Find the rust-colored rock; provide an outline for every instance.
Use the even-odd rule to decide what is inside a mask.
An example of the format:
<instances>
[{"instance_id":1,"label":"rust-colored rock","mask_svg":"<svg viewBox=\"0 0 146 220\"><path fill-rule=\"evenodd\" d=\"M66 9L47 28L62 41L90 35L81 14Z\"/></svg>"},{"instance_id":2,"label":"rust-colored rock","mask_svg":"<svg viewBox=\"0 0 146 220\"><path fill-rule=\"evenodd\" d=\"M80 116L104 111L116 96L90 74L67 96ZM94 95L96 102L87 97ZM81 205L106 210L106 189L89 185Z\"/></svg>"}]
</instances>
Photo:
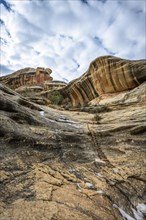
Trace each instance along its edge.
<instances>
[{"instance_id":1,"label":"rust-colored rock","mask_svg":"<svg viewBox=\"0 0 146 220\"><path fill-rule=\"evenodd\" d=\"M95 89L93 79L91 75L89 72L87 72L84 74L79 78L70 82L62 91L64 95L69 97L71 101L73 106L77 106L86 104L87 103L91 100L97 97L98 95L97 91Z\"/></svg>"},{"instance_id":2,"label":"rust-colored rock","mask_svg":"<svg viewBox=\"0 0 146 220\"><path fill-rule=\"evenodd\" d=\"M87 72L79 78L69 83L69 85L63 89L64 94L69 97L73 106L77 106L80 105L82 106L90 101L96 97L101 95L102 94L115 93L133 89L142 83L146 80L146 60L141 60L135 61L127 60L119 58L112 56L103 56L96 59L91 63Z\"/></svg>"},{"instance_id":3,"label":"rust-colored rock","mask_svg":"<svg viewBox=\"0 0 146 220\"><path fill-rule=\"evenodd\" d=\"M53 80L53 79L50 75L52 72L52 70L48 68L42 68L38 67L37 69L31 68L27 68L19 70L18 71L6 76L0 77L0 82L1 82L7 86L14 90L20 94L28 98L29 98L29 100L34 102L38 104L47 105L51 103L48 96L47 97L47 93L53 90L57 90L62 89L68 84L66 83L58 80L58 81Z\"/></svg>"},{"instance_id":4,"label":"rust-colored rock","mask_svg":"<svg viewBox=\"0 0 146 220\"><path fill-rule=\"evenodd\" d=\"M90 65L88 71L84 73L81 77L72 81L67 85L65 82L57 81L53 81L53 79L50 75L52 71L48 68L49 69L39 68L35 69L29 68L25 68L7 76L0 77L0 82L1 82L20 93L30 98L30 100L40 103L40 100L43 98L49 99L48 91L53 90L57 90L57 92L67 100L59 104L63 103L68 105L69 99L73 107L83 106L90 103L93 103L92 100L103 97L102 95L115 94L130 90L135 88L146 80L146 60L137 60L139 61L131 60L127 60L112 56L103 56L94 60ZM31 90L32 86L42 86L42 92L38 92L38 90ZM41 102L47 104L48 103L45 101Z\"/></svg>"},{"instance_id":5,"label":"rust-colored rock","mask_svg":"<svg viewBox=\"0 0 146 220\"><path fill-rule=\"evenodd\" d=\"M47 81L52 81L53 79L50 75L52 71L52 70L48 68L46 69L39 67L37 69L31 68L25 68L17 71L9 75L1 77L0 79L0 83L1 82L13 89L16 89L22 86L28 86L37 85L42 86Z\"/></svg>"},{"instance_id":6,"label":"rust-colored rock","mask_svg":"<svg viewBox=\"0 0 146 220\"><path fill-rule=\"evenodd\" d=\"M136 61L127 60L111 56L104 56L96 59L90 64L89 71L93 79L95 88L99 95L100 94L118 92L119 92L135 88L146 80L146 60L142 60Z\"/></svg>"}]
</instances>

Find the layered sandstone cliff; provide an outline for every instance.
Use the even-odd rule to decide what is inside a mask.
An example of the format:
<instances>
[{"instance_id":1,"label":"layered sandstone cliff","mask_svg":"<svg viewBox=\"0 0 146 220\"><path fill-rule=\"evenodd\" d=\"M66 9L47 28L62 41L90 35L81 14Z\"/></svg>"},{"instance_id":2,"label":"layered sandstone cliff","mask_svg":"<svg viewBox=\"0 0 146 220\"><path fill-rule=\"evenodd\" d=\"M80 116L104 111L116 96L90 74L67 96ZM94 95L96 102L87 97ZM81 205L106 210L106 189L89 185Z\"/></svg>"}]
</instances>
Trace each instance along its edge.
<instances>
[{"instance_id":1,"label":"layered sandstone cliff","mask_svg":"<svg viewBox=\"0 0 146 220\"><path fill-rule=\"evenodd\" d=\"M135 88L146 80L146 60L141 60L135 61L127 60L112 56L103 56L94 60L90 65L88 71L83 74L82 76L75 80L71 81L67 86L65 82L57 81L53 81L53 79L50 75L52 71L48 68L49 69L39 68L35 69L31 68L26 68L18 71L10 75L6 76L0 77L0 82L1 82L20 93L28 97L32 100L39 103L46 104L48 103L47 100L50 96L52 97L51 91L56 89L58 93L66 99L71 101L70 102L73 107L82 106L91 103L98 103L98 101L92 102L94 99L98 100L104 95L112 94L116 94L130 90Z\"/></svg>"},{"instance_id":2,"label":"layered sandstone cliff","mask_svg":"<svg viewBox=\"0 0 146 220\"><path fill-rule=\"evenodd\" d=\"M9 75L4 76L0 78L0 82L14 90L20 94L28 98L32 101L39 104L47 105L51 102L48 98L46 94L46 90L47 92L49 91L61 89L67 85L68 84L62 81L55 81L51 76L52 70L48 68L45 68L39 67L35 69L33 68L25 68L17 71Z\"/></svg>"},{"instance_id":3,"label":"layered sandstone cliff","mask_svg":"<svg viewBox=\"0 0 146 220\"><path fill-rule=\"evenodd\" d=\"M73 106L77 106L86 104L87 103L91 100L97 97L98 95L97 91L95 89L93 79L90 73L88 72L87 72L80 77L80 78L70 82L67 86L63 88L62 92L64 95L65 96L69 97L71 101Z\"/></svg>"},{"instance_id":4,"label":"layered sandstone cliff","mask_svg":"<svg viewBox=\"0 0 146 220\"><path fill-rule=\"evenodd\" d=\"M63 91L65 95L69 97L73 106L77 106L86 104L93 99L98 96L103 95L101 94L118 93L124 91L130 90L136 87L145 81L146 81L146 60L141 60L135 61L127 60L119 58L112 56L103 56L96 59L91 63L87 72L79 78L69 83L70 84L66 87L65 87Z\"/></svg>"},{"instance_id":5,"label":"layered sandstone cliff","mask_svg":"<svg viewBox=\"0 0 146 220\"><path fill-rule=\"evenodd\" d=\"M0 82L4 83L6 85L15 90L16 89L22 86L34 86L32 85L40 86L45 85L43 84L47 81L52 82L53 78L49 75L52 73L52 70L48 68L47 69L39 67L37 69L31 68L25 68L17 71L9 75L8 75L1 77L0 78Z\"/></svg>"}]
</instances>

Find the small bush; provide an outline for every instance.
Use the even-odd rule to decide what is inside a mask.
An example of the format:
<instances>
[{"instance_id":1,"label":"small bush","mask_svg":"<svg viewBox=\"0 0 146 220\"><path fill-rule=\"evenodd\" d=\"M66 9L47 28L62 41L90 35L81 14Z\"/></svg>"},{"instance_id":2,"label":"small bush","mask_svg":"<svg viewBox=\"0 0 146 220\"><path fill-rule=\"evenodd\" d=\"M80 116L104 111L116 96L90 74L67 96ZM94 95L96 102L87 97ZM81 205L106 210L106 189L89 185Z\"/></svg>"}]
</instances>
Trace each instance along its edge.
<instances>
[{"instance_id":1,"label":"small bush","mask_svg":"<svg viewBox=\"0 0 146 220\"><path fill-rule=\"evenodd\" d=\"M56 90L52 90L54 91L50 91L47 95L47 98L53 103L51 104L60 105L61 105L64 99L64 98L60 93L60 92Z\"/></svg>"}]
</instances>

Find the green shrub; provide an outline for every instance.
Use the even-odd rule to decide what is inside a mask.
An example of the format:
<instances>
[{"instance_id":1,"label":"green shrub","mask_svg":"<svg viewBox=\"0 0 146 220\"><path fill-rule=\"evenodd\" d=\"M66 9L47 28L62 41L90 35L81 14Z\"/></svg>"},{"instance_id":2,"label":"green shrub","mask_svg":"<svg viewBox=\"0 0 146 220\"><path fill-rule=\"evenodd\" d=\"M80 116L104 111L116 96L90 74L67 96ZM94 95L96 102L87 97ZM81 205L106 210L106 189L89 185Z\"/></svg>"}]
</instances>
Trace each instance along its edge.
<instances>
[{"instance_id":1,"label":"green shrub","mask_svg":"<svg viewBox=\"0 0 146 220\"><path fill-rule=\"evenodd\" d=\"M56 90L52 90L54 91L50 91L47 95L47 98L53 103L51 104L60 105L61 105L64 99L64 98L60 93L60 92Z\"/></svg>"}]
</instances>

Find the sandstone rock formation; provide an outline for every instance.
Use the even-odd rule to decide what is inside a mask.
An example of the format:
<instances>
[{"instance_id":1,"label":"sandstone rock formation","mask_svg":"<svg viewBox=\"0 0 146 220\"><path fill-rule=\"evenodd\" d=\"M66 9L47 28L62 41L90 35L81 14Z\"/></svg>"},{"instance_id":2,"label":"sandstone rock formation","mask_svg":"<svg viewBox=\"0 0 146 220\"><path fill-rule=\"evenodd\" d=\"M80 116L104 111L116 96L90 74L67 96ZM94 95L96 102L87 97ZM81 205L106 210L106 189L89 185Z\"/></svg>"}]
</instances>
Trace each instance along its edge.
<instances>
[{"instance_id":1,"label":"sandstone rock formation","mask_svg":"<svg viewBox=\"0 0 146 220\"><path fill-rule=\"evenodd\" d=\"M127 91L137 87L137 86L146 81L146 60L132 61L119 58L112 56L103 56L96 59L91 63L87 72L77 79L72 81L68 85L64 82L58 81L53 81L53 79L50 75L52 71L50 69L38 68L37 69L27 68L20 70L10 75L6 76L0 77L0 82L8 86L23 95L30 98L30 100L40 104L40 103L48 105L47 99L52 96L50 91L55 90L62 96L67 100L67 105L69 101L73 107L83 106L93 102L90 102L95 99L96 101L105 95L111 94L116 95L119 93ZM39 93L38 86L43 89Z\"/></svg>"},{"instance_id":2,"label":"sandstone rock formation","mask_svg":"<svg viewBox=\"0 0 146 220\"><path fill-rule=\"evenodd\" d=\"M111 108L109 112L99 113L99 121L95 115L82 112L74 112L54 110L48 107L36 105L3 85L0 85L0 132L1 164L1 177L0 181L1 185L0 219L5 220L41 220L120 220L124 219L137 220L144 220L146 217L146 193L145 189L146 177L145 163L146 153L145 145L146 141L145 107L146 99L144 92L146 84L145 83L126 93L118 99L113 98L110 102L104 100L104 104Z\"/></svg>"},{"instance_id":3,"label":"sandstone rock formation","mask_svg":"<svg viewBox=\"0 0 146 220\"><path fill-rule=\"evenodd\" d=\"M27 68L19 70L12 74L1 77L0 78L0 82L1 82L14 90L20 94L28 98L29 98L29 100L39 104L47 105L51 103L52 102L48 99L50 95L47 95L48 91L56 90L64 88L64 87L68 84L62 81L55 81L50 75L52 72L52 70L48 68L42 68L38 67L37 69L31 68Z\"/></svg>"},{"instance_id":4,"label":"sandstone rock formation","mask_svg":"<svg viewBox=\"0 0 146 220\"><path fill-rule=\"evenodd\" d=\"M91 100L97 97L98 95L97 91L95 89L93 79L89 72L87 72L84 74L78 79L72 81L65 87L61 90L62 94L66 97L66 96L69 97L73 106L77 106L86 104Z\"/></svg>"},{"instance_id":5,"label":"sandstone rock formation","mask_svg":"<svg viewBox=\"0 0 146 220\"><path fill-rule=\"evenodd\" d=\"M73 106L77 106L86 104L90 101L96 97L101 95L102 94L115 93L124 91L132 89L136 87L145 81L146 81L146 60L142 60L136 61L126 60L112 56L104 56L96 59L91 63L88 70L84 75L77 79L71 82L68 86L63 89L63 93L70 98L71 101Z\"/></svg>"},{"instance_id":6,"label":"sandstone rock formation","mask_svg":"<svg viewBox=\"0 0 146 220\"><path fill-rule=\"evenodd\" d=\"M35 85L39 86L43 85L46 81L52 81L53 79L50 75L52 71L52 70L48 68L46 69L39 67L37 69L31 68L25 68L17 71L9 75L1 77L0 79L0 83L1 82L13 89L16 89L22 86L30 86Z\"/></svg>"},{"instance_id":7,"label":"sandstone rock formation","mask_svg":"<svg viewBox=\"0 0 146 220\"><path fill-rule=\"evenodd\" d=\"M67 84L66 82L54 80L50 82L45 82L44 85L44 90L52 90L64 88Z\"/></svg>"},{"instance_id":8,"label":"sandstone rock formation","mask_svg":"<svg viewBox=\"0 0 146 220\"><path fill-rule=\"evenodd\" d=\"M31 68L25 68L17 71L11 74L1 77L0 78L0 82L18 92L21 93L25 92L29 90L33 90L35 92L36 90L36 92L44 90L45 91L59 89L64 88L67 84L66 82L54 80L53 79L50 75L52 72L52 70L48 68L45 69L45 68L38 67L37 69Z\"/></svg>"}]
</instances>

